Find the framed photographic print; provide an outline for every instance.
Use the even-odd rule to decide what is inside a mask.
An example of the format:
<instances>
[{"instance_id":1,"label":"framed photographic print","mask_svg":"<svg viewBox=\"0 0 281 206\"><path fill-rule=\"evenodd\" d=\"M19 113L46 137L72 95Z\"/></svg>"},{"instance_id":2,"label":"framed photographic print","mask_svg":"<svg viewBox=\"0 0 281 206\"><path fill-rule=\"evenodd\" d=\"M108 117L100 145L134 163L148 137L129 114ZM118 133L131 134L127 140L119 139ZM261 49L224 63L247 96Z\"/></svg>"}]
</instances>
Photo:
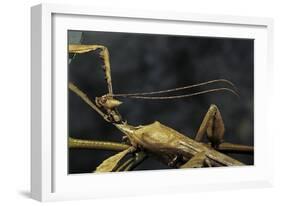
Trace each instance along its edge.
<instances>
[{"instance_id":1,"label":"framed photographic print","mask_svg":"<svg viewBox=\"0 0 281 206\"><path fill-rule=\"evenodd\" d=\"M41 201L67 199L75 199L140 194L160 193L266 186L270 186L272 179L272 137L268 134L267 123L267 113L270 97L266 98L266 88L270 87L272 64L272 20L267 18L238 17L176 13L165 13L142 11L125 11L101 8L77 7L45 4L32 7L32 150L31 154L32 170L31 192L33 198Z\"/></svg>"}]
</instances>

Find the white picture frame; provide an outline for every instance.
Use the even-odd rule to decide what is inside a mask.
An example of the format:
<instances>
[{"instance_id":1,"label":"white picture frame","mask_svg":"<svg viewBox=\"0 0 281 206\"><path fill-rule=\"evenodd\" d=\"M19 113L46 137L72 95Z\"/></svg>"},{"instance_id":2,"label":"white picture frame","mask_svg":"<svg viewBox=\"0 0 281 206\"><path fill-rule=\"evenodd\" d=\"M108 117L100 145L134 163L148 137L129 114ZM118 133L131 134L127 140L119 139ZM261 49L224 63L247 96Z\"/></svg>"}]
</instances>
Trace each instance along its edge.
<instances>
[{"instance_id":1,"label":"white picture frame","mask_svg":"<svg viewBox=\"0 0 281 206\"><path fill-rule=\"evenodd\" d=\"M267 91L271 86L271 81L273 73L272 59L273 43L273 20L268 18L210 15L183 13L164 13L148 11L117 10L113 8L103 8L49 4L43 4L32 7L31 11L32 73L32 101L31 158L31 197L37 200L44 201L106 197L128 195L166 193L197 191L210 191L216 189L234 189L249 187L267 187L273 185L273 138L270 134L267 125L267 109L270 105L270 97ZM87 30L93 30L93 25L100 30L117 31L123 31L165 33L165 24L174 27L173 31L179 34L186 32L191 35L204 36L236 37L244 38L251 37L255 39L255 86L255 127L255 166L228 168L213 168L209 170L171 170L144 172L71 175L67 175L67 124L66 120L67 116L66 110L60 108L65 107L67 83L67 60L66 55L67 49L67 39L65 35L68 29ZM155 23L163 25L153 31ZM153 184L146 186L148 182Z\"/></svg>"}]
</instances>

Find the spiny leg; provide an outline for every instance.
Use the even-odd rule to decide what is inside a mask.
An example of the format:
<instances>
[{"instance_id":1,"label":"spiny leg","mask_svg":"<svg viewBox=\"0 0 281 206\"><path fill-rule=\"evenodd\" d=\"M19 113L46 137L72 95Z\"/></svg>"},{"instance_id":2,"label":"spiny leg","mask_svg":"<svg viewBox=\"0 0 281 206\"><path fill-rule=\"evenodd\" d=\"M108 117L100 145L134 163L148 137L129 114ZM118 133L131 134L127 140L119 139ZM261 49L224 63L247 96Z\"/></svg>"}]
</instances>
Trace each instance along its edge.
<instances>
[{"instance_id":1,"label":"spiny leg","mask_svg":"<svg viewBox=\"0 0 281 206\"><path fill-rule=\"evenodd\" d=\"M103 67L105 74L105 79L107 83L108 88L108 92L111 96L113 93L111 77L111 71L110 66L109 53L108 49L104 46L100 45L69 45L68 49L69 53L78 54L80 54L90 52L98 49L102 50L99 53L101 60L102 58L103 63Z\"/></svg>"},{"instance_id":2,"label":"spiny leg","mask_svg":"<svg viewBox=\"0 0 281 206\"><path fill-rule=\"evenodd\" d=\"M113 99L113 93L111 75L110 61L109 52L107 48L105 46L101 45L69 45L68 50L69 48L69 53L77 54L81 54L97 50L100 50L99 55L103 62L102 68L103 68L105 75L105 79L107 83L108 90L108 94L105 95L101 97L96 97L96 106L99 107L103 107L107 113L107 115L102 115L106 121L113 122L111 121L117 122L121 122L122 118L116 107L120 105L122 103L121 102L115 99ZM101 110L95 108L96 111L99 110L98 112L101 113Z\"/></svg>"},{"instance_id":3,"label":"spiny leg","mask_svg":"<svg viewBox=\"0 0 281 206\"><path fill-rule=\"evenodd\" d=\"M211 105L206 114L203 120L195 138L196 141L202 141L205 133L207 134L208 139L211 143L213 147L217 147L223 141L225 129L222 117L219 110L217 106L213 104L214 105Z\"/></svg>"}]
</instances>

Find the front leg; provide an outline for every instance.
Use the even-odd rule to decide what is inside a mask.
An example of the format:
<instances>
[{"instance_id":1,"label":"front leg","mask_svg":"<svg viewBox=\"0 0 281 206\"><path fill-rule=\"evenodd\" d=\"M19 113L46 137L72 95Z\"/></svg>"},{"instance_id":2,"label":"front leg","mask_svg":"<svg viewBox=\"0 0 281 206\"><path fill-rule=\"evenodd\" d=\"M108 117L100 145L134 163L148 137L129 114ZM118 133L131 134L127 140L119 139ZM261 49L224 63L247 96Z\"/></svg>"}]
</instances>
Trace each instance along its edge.
<instances>
[{"instance_id":1,"label":"front leg","mask_svg":"<svg viewBox=\"0 0 281 206\"><path fill-rule=\"evenodd\" d=\"M101 50L99 53L100 57L103 62L103 67L102 65L105 75L105 79L107 83L108 88L108 92L111 96L113 92L112 88L111 73L110 65L109 52L107 48L105 46L101 45L69 45L68 49L69 53L76 54L81 54L97 50Z\"/></svg>"},{"instance_id":2,"label":"front leg","mask_svg":"<svg viewBox=\"0 0 281 206\"><path fill-rule=\"evenodd\" d=\"M206 162L207 158L204 151L202 152L200 152L196 154L188 161L184 164L179 167L182 168L200 168L204 167L205 162L210 166L208 161Z\"/></svg>"},{"instance_id":3,"label":"front leg","mask_svg":"<svg viewBox=\"0 0 281 206\"><path fill-rule=\"evenodd\" d=\"M214 105L211 105L203 120L195 138L196 141L202 141L203 138L205 133L207 134L208 139L211 143L213 147L217 147L219 144L223 142L224 135L225 129L222 117L219 110L217 106L213 104Z\"/></svg>"}]
</instances>

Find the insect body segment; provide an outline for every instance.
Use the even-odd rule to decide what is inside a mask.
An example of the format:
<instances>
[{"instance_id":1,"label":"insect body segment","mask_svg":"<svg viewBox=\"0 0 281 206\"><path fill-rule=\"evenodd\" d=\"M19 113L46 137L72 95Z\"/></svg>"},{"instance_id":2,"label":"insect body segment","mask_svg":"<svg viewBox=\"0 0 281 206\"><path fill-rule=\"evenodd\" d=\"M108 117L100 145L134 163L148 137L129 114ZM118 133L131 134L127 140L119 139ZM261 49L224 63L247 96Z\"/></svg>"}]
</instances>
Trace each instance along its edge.
<instances>
[{"instance_id":1,"label":"insect body segment","mask_svg":"<svg viewBox=\"0 0 281 206\"><path fill-rule=\"evenodd\" d=\"M211 149L196 141L182 134L171 128L164 125L157 121L149 125L141 126L137 129L131 126L125 124L115 125L118 129L127 135L131 142L134 147L147 150L152 153L164 154L168 156L172 156L174 154L183 156L185 159L189 159L191 157L203 152L206 157L211 161L216 162L217 164L229 166L240 165L244 164L240 162L220 153L213 149Z\"/></svg>"}]
</instances>

